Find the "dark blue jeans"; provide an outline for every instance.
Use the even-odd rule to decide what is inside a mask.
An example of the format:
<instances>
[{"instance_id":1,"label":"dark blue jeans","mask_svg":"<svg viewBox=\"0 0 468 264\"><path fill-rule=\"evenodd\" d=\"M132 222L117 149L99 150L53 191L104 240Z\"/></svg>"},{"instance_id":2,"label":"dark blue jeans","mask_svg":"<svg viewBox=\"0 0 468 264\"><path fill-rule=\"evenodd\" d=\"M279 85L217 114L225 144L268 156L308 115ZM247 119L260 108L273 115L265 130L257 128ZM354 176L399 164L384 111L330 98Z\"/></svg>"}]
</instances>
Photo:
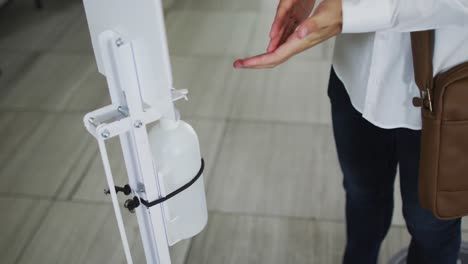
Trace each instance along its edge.
<instances>
[{"instance_id":1,"label":"dark blue jeans","mask_svg":"<svg viewBox=\"0 0 468 264\"><path fill-rule=\"evenodd\" d=\"M376 264L381 243L388 231L391 224L393 209L394 182L398 166L400 174L400 181L403 206L403 213L408 230L412 237L409 249L408 264L455 264L461 243L461 220L444 221L436 219L430 212L420 207L418 201L417 188L419 164L420 138L420 131L401 128L393 129L382 129L365 120L359 112L353 108L343 84L332 70L329 84L328 93L332 106L332 117L335 138L339 161L344 177L344 186L346 193L346 207L347 243L343 263L370 264Z\"/></svg>"}]
</instances>

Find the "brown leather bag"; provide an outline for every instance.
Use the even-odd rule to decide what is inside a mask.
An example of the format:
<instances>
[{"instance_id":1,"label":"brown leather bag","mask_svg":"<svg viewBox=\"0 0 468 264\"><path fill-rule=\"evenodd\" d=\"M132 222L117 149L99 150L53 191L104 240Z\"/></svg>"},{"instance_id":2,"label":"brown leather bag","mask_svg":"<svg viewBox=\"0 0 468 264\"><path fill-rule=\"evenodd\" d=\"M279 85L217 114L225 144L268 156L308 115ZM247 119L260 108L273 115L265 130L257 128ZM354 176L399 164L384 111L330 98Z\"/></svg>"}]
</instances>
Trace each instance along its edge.
<instances>
[{"instance_id":1,"label":"brown leather bag","mask_svg":"<svg viewBox=\"0 0 468 264\"><path fill-rule=\"evenodd\" d=\"M416 82L421 92L421 98L415 98L412 103L416 106L421 106L422 112L422 133L419 184L419 197L421 206L429 210L437 217L441 219L453 219L468 215L468 62L459 65L439 74L433 78L433 66L432 62L434 43L434 31L411 32L414 68Z\"/></svg>"}]
</instances>

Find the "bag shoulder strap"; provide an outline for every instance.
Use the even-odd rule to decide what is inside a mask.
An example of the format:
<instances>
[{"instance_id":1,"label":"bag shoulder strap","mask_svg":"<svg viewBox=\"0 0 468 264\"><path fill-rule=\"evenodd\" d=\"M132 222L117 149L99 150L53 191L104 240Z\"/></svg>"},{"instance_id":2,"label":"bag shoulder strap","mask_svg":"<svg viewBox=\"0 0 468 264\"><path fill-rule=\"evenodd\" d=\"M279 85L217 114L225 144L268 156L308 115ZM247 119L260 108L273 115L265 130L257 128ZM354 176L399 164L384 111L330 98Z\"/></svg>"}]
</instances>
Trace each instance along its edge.
<instances>
[{"instance_id":1,"label":"bag shoulder strap","mask_svg":"<svg viewBox=\"0 0 468 264\"><path fill-rule=\"evenodd\" d=\"M430 93L432 89L433 81L433 61L434 39L434 30L429 30L427 31L420 31L411 33L411 39L413 59L414 68L415 80L421 92L421 98L424 98L423 94ZM420 103L414 102L415 105L421 106L421 101Z\"/></svg>"}]
</instances>

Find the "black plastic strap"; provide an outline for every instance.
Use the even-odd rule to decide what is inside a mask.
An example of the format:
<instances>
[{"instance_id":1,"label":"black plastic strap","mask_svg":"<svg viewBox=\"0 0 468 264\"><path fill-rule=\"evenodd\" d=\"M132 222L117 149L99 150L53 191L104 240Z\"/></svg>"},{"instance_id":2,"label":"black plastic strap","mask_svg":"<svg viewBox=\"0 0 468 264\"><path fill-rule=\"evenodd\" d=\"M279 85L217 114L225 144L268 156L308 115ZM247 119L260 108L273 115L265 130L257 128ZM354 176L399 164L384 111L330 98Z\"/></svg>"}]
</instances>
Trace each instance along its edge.
<instances>
[{"instance_id":1,"label":"black plastic strap","mask_svg":"<svg viewBox=\"0 0 468 264\"><path fill-rule=\"evenodd\" d=\"M141 198L140 197L141 204L142 204L148 208L159 204L166 201L171 198L187 189L197 181L203 173L204 169L204 161L205 160L201 159L201 165L200 169L197 174L192 180L173 192L168 195L164 197L162 197L154 201L150 202L147 201Z\"/></svg>"}]
</instances>

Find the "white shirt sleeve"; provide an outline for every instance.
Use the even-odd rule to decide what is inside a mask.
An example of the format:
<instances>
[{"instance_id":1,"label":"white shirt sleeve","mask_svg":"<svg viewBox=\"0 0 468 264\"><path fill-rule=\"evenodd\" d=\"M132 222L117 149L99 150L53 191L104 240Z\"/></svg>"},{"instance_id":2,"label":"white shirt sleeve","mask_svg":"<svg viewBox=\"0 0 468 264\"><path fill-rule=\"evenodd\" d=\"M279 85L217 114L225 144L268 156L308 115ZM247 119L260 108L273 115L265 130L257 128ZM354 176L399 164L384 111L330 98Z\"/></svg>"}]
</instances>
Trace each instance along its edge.
<instances>
[{"instance_id":1,"label":"white shirt sleeve","mask_svg":"<svg viewBox=\"0 0 468 264\"><path fill-rule=\"evenodd\" d=\"M455 26L468 25L468 0L342 0L343 6L343 33L358 33L382 31L388 31L407 32L441 28L451 26Z\"/></svg>"}]
</instances>

